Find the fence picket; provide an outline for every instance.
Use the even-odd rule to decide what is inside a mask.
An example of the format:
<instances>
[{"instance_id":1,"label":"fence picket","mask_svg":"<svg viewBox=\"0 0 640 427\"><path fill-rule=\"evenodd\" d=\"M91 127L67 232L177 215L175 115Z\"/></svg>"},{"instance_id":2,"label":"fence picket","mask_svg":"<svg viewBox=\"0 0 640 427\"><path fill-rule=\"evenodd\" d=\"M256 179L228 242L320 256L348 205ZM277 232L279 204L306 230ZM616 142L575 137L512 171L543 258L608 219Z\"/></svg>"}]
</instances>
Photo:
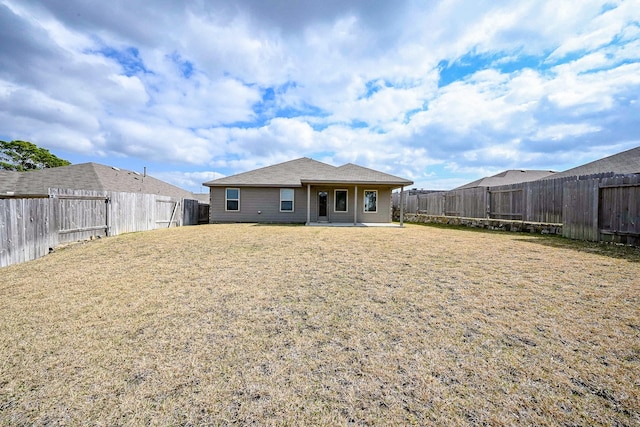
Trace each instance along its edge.
<instances>
[{"instance_id":1,"label":"fence picket","mask_svg":"<svg viewBox=\"0 0 640 427\"><path fill-rule=\"evenodd\" d=\"M16 196L0 196L0 267L31 260L41 257L60 244L110 235L116 235L128 232L143 231L166 227L170 223L174 226L198 224L198 201L176 199L150 194L58 189L50 189L50 195ZM176 207L175 218L170 218Z\"/></svg>"},{"instance_id":2,"label":"fence picket","mask_svg":"<svg viewBox=\"0 0 640 427\"><path fill-rule=\"evenodd\" d=\"M612 173L601 173L594 175L541 180L529 182L484 188L474 188L422 194L410 194L405 197L405 213L421 213L425 215L518 220L526 222L562 225L564 237L592 241L605 240L636 244L640 243L640 174L616 175Z\"/></svg>"}]
</instances>

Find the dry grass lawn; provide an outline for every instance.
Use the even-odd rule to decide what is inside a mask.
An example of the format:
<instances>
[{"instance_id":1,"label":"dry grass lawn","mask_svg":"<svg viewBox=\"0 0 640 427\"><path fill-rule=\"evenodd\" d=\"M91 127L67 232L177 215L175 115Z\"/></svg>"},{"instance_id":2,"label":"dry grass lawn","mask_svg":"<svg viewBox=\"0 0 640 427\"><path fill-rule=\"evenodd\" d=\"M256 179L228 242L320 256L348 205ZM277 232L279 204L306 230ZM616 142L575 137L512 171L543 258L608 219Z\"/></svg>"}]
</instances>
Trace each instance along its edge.
<instances>
[{"instance_id":1,"label":"dry grass lawn","mask_svg":"<svg viewBox=\"0 0 640 427\"><path fill-rule=\"evenodd\" d=\"M638 249L571 242L559 238L408 225L404 228L336 228L237 224L200 226L132 234L69 246L39 260L0 269L0 425L483 425L640 425L640 254Z\"/></svg>"}]
</instances>

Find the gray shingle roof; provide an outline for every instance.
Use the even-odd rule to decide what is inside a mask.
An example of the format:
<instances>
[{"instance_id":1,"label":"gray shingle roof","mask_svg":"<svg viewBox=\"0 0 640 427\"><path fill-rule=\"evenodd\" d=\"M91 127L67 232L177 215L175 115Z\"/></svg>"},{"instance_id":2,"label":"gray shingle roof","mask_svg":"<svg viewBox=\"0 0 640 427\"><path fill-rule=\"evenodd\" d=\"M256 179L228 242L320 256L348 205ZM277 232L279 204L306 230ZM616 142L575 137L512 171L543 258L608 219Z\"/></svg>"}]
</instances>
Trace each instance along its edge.
<instances>
[{"instance_id":1,"label":"gray shingle roof","mask_svg":"<svg viewBox=\"0 0 640 427\"><path fill-rule=\"evenodd\" d=\"M459 187L455 188L455 190L479 187L487 187L514 184L538 180L546 177L553 178L556 172L543 170L507 170L495 175L477 180Z\"/></svg>"},{"instance_id":2,"label":"gray shingle roof","mask_svg":"<svg viewBox=\"0 0 640 427\"><path fill-rule=\"evenodd\" d=\"M19 178L19 173L17 172L8 171L0 170L0 194L6 193L8 191L14 191L11 189L16 188Z\"/></svg>"},{"instance_id":3,"label":"gray shingle roof","mask_svg":"<svg viewBox=\"0 0 640 427\"><path fill-rule=\"evenodd\" d=\"M305 157L270 166L206 182L203 185L211 187L226 186L277 187L298 187L308 183L319 184L325 183L330 184L334 183L345 184L368 184L400 186L412 185L412 181L388 174L349 163L343 166L337 167Z\"/></svg>"},{"instance_id":4,"label":"gray shingle roof","mask_svg":"<svg viewBox=\"0 0 640 427\"><path fill-rule=\"evenodd\" d=\"M48 188L102 191L127 192L163 195L173 197L195 199L192 193L147 175L143 176L135 172L94 163L83 163L68 166L25 172L14 172L0 171L0 194L11 192L18 194L48 194Z\"/></svg>"},{"instance_id":5,"label":"gray shingle roof","mask_svg":"<svg viewBox=\"0 0 640 427\"><path fill-rule=\"evenodd\" d=\"M632 149L603 158L565 171L558 173L553 176L542 179L555 178L562 178L576 176L582 176L603 173L612 172L618 174L627 174L640 173L640 146Z\"/></svg>"},{"instance_id":6,"label":"gray shingle roof","mask_svg":"<svg viewBox=\"0 0 640 427\"><path fill-rule=\"evenodd\" d=\"M264 187L300 186L301 184L300 177L306 175L325 175L336 169L334 167L318 161L308 158L301 158L273 165L238 174L209 181L204 183L205 186L227 186L227 185Z\"/></svg>"}]
</instances>

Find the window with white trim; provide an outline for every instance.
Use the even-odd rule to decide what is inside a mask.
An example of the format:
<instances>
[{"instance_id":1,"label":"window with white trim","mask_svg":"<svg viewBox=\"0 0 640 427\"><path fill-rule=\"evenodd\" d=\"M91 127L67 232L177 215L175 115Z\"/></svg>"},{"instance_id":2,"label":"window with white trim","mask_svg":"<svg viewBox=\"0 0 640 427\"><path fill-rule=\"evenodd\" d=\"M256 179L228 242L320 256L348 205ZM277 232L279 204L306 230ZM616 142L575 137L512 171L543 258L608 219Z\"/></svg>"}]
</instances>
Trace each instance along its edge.
<instances>
[{"instance_id":1,"label":"window with white trim","mask_svg":"<svg viewBox=\"0 0 640 427\"><path fill-rule=\"evenodd\" d=\"M294 212L294 189L280 189L280 212Z\"/></svg>"},{"instance_id":2,"label":"window with white trim","mask_svg":"<svg viewBox=\"0 0 640 427\"><path fill-rule=\"evenodd\" d=\"M364 212L368 212L372 213L377 212L377 190L364 190Z\"/></svg>"},{"instance_id":3,"label":"window with white trim","mask_svg":"<svg viewBox=\"0 0 640 427\"><path fill-rule=\"evenodd\" d=\"M225 188L225 211L240 211L240 206L239 202L240 198L240 188Z\"/></svg>"},{"instance_id":4,"label":"window with white trim","mask_svg":"<svg viewBox=\"0 0 640 427\"><path fill-rule=\"evenodd\" d=\"M346 190L337 189L334 193L334 212L347 212L348 200L348 191Z\"/></svg>"}]
</instances>

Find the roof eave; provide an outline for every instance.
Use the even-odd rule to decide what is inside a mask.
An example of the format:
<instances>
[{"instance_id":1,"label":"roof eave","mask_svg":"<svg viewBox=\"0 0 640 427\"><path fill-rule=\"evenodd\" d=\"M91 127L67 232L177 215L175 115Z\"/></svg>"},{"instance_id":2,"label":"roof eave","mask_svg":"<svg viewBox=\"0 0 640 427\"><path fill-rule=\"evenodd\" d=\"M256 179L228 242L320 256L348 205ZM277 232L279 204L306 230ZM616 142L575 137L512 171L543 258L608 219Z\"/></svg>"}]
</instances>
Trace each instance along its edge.
<instances>
[{"instance_id":1,"label":"roof eave","mask_svg":"<svg viewBox=\"0 0 640 427\"><path fill-rule=\"evenodd\" d=\"M394 188L413 185L413 181L379 181L335 180L321 180L305 179L298 183L235 183L231 182L217 183L209 182L202 185L210 188L215 187L242 187L265 188L298 187L309 184L314 185L364 185L387 186L393 186Z\"/></svg>"},{"instance_id":2,"label":"roof eave","mask_svg":"<svg viewBox=\"0 0 640 427\"><path fill-rule=\"evenodd\" d=\"M299 187L303 186L299 183L269 183L265 184L247 183L239 183L227 182L225 183L203 183L203 185L210 188L215 187L235 187L244 188L248 187L255 188L273 188L288 187L286 188L295 187Z\"/></svg>"},{"instance_id":3,"label":"roof eave","mask_svg":"<svg viewBox=\"0 0 640 427\"><path fill-rule=\"evenodd\" d=\"M346 185L376 185L400 187L403 186L409 186L413 184L413 181L378 181L356 180L325 180L303 179L301 181L303 185L307 184L320 185L339 185L337 184Z\"/></svg>"}]
</instances>

